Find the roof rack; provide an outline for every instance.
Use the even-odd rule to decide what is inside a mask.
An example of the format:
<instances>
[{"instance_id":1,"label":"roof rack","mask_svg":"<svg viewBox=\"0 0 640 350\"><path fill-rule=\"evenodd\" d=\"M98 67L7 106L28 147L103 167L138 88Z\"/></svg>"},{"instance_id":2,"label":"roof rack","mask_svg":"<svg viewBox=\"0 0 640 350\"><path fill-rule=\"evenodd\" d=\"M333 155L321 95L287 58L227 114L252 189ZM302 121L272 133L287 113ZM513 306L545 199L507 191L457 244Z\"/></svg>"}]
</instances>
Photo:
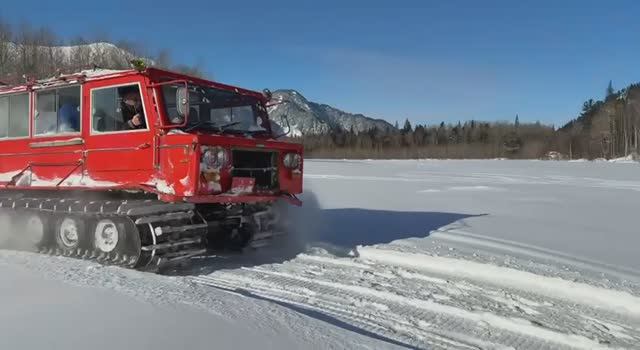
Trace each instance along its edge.
<instances>
[{"instance_id":1,"label":"roof rack","mask_svg":"<svg viewBox=\"0 0 640 350\"><path fill-rule=\"evenodd\" d=\"M83 71L79 73L64 74L60 74L56 76L50 78L38 80L28 81L26 84L30 86L37 85L45 87L56 84L62 82L78 82L82 83L87 78L87 74Z\"/></svg>"},{"instance_id":2,"label":"roof rack","mask_svg":"<svg viewBox=\"0 0 640 350\"><path fill-rule=\"evenodd\" d=\"M4 92L25 89L30 90L46 88L51 86L78 83L82 83L88 79L130 72L136 72L130 69L126 70L116 70L93 68L94 69L81 70L83 71L67 74L58 74L52 77L37 80L27 76L23 76L23 83L15 84L4 84L0 83L0 92Z\"/></svg>"}]
</instances>

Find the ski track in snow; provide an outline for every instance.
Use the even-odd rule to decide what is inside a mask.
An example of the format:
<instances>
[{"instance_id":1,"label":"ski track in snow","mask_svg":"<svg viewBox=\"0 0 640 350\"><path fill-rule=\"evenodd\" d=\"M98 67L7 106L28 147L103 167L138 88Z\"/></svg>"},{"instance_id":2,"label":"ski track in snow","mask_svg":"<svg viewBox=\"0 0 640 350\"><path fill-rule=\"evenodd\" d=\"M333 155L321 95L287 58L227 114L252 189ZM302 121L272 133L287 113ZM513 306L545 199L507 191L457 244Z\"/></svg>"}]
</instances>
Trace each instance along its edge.
<instances>
[{"instance_id":1,"label":"ski track in snow","mask_svg":"<svg viewBox=\"0 0 640 350\"><path fill-rule=\"evenodd\" d=\"M13 264L76 285L113 289L149 303L189 305L237 322L245 320L278 334L278 329L299 329L314 340L307 347L324 348L507 349L593 349L640 348L640 273L631 265L626 266L586 255L579 256L555 241L543 246L535 244L537 236L496 235L498 228L482 222L487 217L466 215L425 232L411 220L408 230L415 230L412 235L365 245L341 246L310 236L305 250L284 261L253 263L249 259L231 260L211 270L207 258L194 259L194 264L175 271L176 276L157 276L58 257L35 257L28 253L0 252L0 264ZM577 196L596 192L604 196L632 198L627 205L640 204L632 195L640 186L627 172L635 166L629 164L553 163L553 167L530 170L533 164L551 164L539 162L345 161L306 161L306 178L320 195L320 203L339 208L368 208L369 201L381 207L397 205L396 198L405 195L410 209L446 211L450 206L472 208L475 213L489 213L490 219L507 222L508 230L528 232L565 222L581 236L580 230L596 223L571 211L565 191ZM403 230L407 228L396 224L414 216L396 214L397 222L383 221L383 230ZM478 164L516 164L515 170L502 172ZM406 191L394 198L375 192L395 186ZM360 199L361 207L351 204L359 200L349 193L379 194L378 200ZM317 222L306 222L300 232L328 229ZM608 167L624 167L625 176L607 177ZM370 215L355 219L354 223L381 215L394 215L373 210ZM594 173L587 170L567 171L567 167L597 167ZM552 231L551 239L572 233ZM575 206L591 202L580 197ZM317 319L329 326L317 327ZM342 219L340 209L333 220ZM533 227L524 227L519 219ZM375 232L361 232L365 237Z\"/></svg>"}]
</instances>

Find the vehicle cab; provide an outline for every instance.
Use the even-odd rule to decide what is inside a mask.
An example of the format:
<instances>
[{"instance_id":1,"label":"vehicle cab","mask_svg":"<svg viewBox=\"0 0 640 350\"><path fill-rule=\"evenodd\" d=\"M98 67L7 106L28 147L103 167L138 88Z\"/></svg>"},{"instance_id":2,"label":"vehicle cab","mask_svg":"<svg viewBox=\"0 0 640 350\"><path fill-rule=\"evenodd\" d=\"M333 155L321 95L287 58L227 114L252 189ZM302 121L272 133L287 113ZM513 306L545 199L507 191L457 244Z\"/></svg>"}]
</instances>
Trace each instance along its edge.
<instances>
[{"instance_id":1,"label":"vehicle cab","mask_svg":"<svg viewBox=\"0 0 640 350\"><path fill-rule=\"evenodd\" d=\"M282 197L298 204L295 195L302 192L302 145L278 140L285 134L270 121L267 111L270 95L160 69L149 68L142 70L112 71L89 71L0 89L0 186L36 189L103 189L154 192L164 201L187 201L199 203L227 203L271 201Z\"/></svg>"}]
</instances>

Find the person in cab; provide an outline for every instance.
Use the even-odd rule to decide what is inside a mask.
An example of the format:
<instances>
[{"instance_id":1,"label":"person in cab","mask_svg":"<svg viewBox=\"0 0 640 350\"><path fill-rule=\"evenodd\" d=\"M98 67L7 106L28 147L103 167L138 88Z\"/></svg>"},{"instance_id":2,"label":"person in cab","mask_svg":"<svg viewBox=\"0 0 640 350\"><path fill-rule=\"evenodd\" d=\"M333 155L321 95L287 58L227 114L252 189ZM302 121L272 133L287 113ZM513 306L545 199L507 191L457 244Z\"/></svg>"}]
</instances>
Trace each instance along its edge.
<instances>
[{"instance_id":1,"label":"person in cab","mask_svg":"<svg viewBox=\"0 0 640 350\"><path fill-rule=\"evenodd\" d=\"M122 92L121 109L125 129L146 129L145 118L140 95L140 92L138 88L131 88Z\"/></svg>"}]
</instances>

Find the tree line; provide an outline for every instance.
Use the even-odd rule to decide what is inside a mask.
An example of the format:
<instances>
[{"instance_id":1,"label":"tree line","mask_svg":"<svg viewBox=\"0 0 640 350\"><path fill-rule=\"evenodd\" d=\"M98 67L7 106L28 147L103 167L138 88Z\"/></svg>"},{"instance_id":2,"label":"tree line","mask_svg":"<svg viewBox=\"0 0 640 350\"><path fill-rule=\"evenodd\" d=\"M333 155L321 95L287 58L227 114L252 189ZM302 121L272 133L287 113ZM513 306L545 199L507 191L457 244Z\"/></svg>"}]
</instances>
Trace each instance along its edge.
<instances>
[{"instance_id":1,"label":"tree line","mask_svg":"<svg viewBox=\"0 0 640 350\"><path fill-rule=\"evenodd\" d=\"M329 133L318 135L304 135L295 139L304 145L306 155L311 157L342 158L510 158L539 158L555 148L552 144L555 132L553 128L539 123L520 123L517 116L515 122L482 122L473 120L458 124L421 125L412 126L407 119L402 127L395 130L383 131L375 128L357 134L353 131L335 130Z\"/></svg>"},{"instance_id":2,"label":"tree line","mask_svg":"<svg viewBox=\"0 0 640 350\"><path fill-rule=\"evenodd\" d=\"M48 27L34 27L26 23L17 26L11 25L0 17L0 81L9 84L24 82L26 78L40 79L50 77L58 74L69 73L91 68L122 69L131 68L130 60L142 57L149 65L168 68L198 76L205 75L202 67L174 63L171 58L171 53L167 48L152 52L137 42L126 40L113 41L105 35L98 35L89 40L82 36L78 36L69 40L64 40Z\"/></svg>"},{"instance_id":3,"label":"tree line","mask_svg":"<svg viewBox=\"0 0 640 350\"><path fill-rule=\"evenodd\" d=\"M603 100L590 99L584 102L582 109L578 116L558 129L553 126L539 123L520 123L517 114L512 122L483 122L473 120L454 124L424 125L412 126L408 119L401 128L396 122L396 130L383 131L374 129L359 133L337 129L323 135L304 135L294 139L304 144L306 154L311 157L338 158L495 158L530 159L551 158L555 159L600 158L609 159L631 155L637 159L640 152L640 84L633 84L617 92L609 81Z\"/></svg>"}]
</instances>

